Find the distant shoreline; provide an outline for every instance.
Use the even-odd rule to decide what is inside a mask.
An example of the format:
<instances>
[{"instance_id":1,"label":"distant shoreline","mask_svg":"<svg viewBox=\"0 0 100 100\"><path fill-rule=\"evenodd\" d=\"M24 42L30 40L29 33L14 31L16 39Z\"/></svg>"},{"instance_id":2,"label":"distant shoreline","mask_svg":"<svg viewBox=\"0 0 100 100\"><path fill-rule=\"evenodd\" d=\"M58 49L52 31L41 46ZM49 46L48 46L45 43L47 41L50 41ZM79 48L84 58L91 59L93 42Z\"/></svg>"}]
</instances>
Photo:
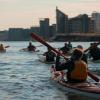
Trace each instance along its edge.
<instances>
[{"instance_id":1,"label":"distant shoreline","mask_svg":"<svg viewBox=\"0 0 100 100\"><path fill-rule=\"evenodd\" d=\"M96 41L100 41L100 34L74 34L76 35L72 34L74 35L70 34L65 35L67 34L58 34L54 37L53 37L52 41L80 41L87 42Z\"/></svg>"}]
</instances>

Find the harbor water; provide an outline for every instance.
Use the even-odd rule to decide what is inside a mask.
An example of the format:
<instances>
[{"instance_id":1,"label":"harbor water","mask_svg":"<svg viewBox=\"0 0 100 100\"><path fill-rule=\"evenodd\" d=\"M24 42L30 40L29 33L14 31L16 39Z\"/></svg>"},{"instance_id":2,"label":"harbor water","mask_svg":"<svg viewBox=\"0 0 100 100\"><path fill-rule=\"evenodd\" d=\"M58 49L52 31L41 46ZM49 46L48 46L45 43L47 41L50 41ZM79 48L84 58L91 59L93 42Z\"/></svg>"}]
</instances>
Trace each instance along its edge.
<instances>
[{"instance_id":1,"label":"harbor water","mask_svg":"<svg viewBox=\"0 0 100 100\"><path fill-rule=\"evenodd\" d=\"M43 46L38 46L41 45L41 44L37 42L33 42L34 45L37 46L37 50L41 50L38 52L33 53L27 52L23 52L19 50L28 46L28 42L15 42L11 41L13 42L0 42L1 43L5 44L3 45L5 46L9 45L10 47L6 49L6 53L0 53L0 100L86 100L84 99L91 100L97 100L94 98L86 97L81 95L70 93L66 93L60 89L54 84L50 81L50 69L51 65L50 64L46 64L39 61L38 54L41 54L46 51L46 47L42 45ZM100 72L100 63L89 62L88 66L89 70L90 70L97 74L99 78ZM88 48L90 44L89 42L72 42L73 46L75 47L80 44L83 45L84 48ZM61 47L65 44L62 42L53 42L49 43L54 47L57 48ZM93 81L92 79L91 81Z\"/></svg>"}]
</instances>

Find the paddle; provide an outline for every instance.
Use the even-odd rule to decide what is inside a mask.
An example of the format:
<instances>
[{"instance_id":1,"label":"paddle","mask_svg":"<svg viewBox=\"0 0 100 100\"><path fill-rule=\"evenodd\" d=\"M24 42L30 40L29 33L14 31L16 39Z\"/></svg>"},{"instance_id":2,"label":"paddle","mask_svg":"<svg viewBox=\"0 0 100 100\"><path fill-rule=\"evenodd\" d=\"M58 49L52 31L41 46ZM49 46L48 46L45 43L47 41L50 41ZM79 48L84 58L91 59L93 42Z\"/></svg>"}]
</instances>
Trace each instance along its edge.
<instances>
[{"instance_id":1,"label":"paddle","mask_svg":"<svg viewBox=\"0 0 100 100\"><path fill-rule=\"evenodd\" d=\"M88 71L88 75L97 82L99 82L99 78L94 74Z\"/></svg>"},{"instance_id":2,"label":"paddle","mask_svg":"<svg viewBox=\"0 0 100 100\"><path fill-rule=\"evenodd\" d=\"M48 47L52 50L58 54L62 56L66 59L69 59L59 51L58 51L51 46L45 41L40 37L37 35L33 33L31 33L31 37L43 44ZM99 82L99 78L95 75L88 71L88 75L97 82Z\"/></svg>"},{"instance_id":3,"label":"paddle","mask_svg":"<svg viewBox=\"0 0 100 100\"><path fill-rule=\"evenodd\" d=\"M38 35L31 33L31 37L38 41L52 50L58 54L62 56L66 59L69 59L59 51L58 51L51 46L45 41L40 37Z\"/></svg>"},{"instance_id":4,"label":"paddle","mask_svg":"<svg viewBox=\"0 0 100 100\"><path fill-rule=\"evenodd\" d=\"M5 46L5 48L11 47L9 46Z\"/></svg>"}]
</instances>

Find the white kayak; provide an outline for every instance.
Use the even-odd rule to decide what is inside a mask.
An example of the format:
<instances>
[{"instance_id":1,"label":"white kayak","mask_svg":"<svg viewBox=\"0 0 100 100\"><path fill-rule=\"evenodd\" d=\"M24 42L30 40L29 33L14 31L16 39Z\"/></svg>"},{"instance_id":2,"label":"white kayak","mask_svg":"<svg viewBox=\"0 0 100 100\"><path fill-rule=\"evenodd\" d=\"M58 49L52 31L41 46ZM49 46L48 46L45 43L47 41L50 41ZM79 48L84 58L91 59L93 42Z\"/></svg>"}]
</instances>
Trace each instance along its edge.
<instances>
[{"instance_id":1,"label":"white kayak","mask_svg":"<svg viewBox=\"0 0 100 100\"><path fill-rule=\"evenodd\" d=\"M53 84L54 82L56 86L65 92L68 92L66 93L71 92L76 94L80 94L85 96L92 97L96 99L96 98L100 99L100 87L94 83L89 82L79 83L69 83L63 80L62 80L61 76L62 78L62 73L59 71L57 71L53 72L52 70L52 74L51 79L53 82Z\"/></svg>"}]
</instances>

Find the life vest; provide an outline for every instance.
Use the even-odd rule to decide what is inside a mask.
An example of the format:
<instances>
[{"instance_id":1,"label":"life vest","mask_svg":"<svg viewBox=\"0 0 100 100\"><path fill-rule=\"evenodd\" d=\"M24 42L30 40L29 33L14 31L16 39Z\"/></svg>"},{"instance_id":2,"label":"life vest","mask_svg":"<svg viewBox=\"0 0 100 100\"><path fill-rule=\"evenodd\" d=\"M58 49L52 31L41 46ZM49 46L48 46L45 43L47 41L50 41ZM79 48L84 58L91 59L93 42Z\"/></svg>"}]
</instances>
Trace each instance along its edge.
<instances>
[{"instance_id":1,"label":"life vest","mask_svg":"<svg viewBox=\"0 0 100 100\"><path fill-rule=\"evenodd\" d=\"M86 80L87 76L87 65L84 61L80 60L79 61L75 61L75 66L71 73L71 79L78 80Z\"/></svg>"}]
</instances>

